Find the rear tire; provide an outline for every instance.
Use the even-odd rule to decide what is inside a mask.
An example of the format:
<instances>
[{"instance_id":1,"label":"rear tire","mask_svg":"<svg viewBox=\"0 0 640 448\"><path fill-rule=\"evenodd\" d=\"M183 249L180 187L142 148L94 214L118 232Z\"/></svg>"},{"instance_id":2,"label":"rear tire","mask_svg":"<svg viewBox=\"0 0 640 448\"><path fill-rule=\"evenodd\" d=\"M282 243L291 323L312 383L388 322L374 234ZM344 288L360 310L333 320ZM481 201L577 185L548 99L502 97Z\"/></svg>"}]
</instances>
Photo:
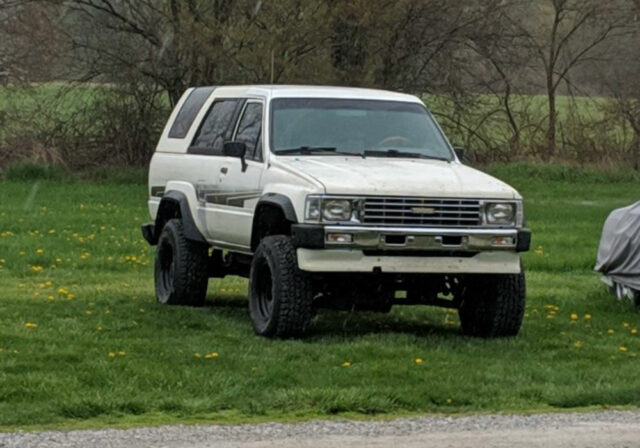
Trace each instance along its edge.
<instances>
[{"instance_id":1,"label":"rear tire","mask_svg":"<svg viewBox=\"0 0 640 448\"><path fill-rule=\"evenodd\" d=\"M178 219L171 219L165 225L158 240L155 263L155 282L156 298L159 303L174 305L202 306L205 301L208 282L208 249L206 245L196 243L185 238L182 221Z\"/></svg>"},{"instance_id":2,"label":"rear tire","mask_svg":"<svg viewBox=\"0 0 640 448\"><path fill-rule=\"evenodd\" d=\"M249 283L249 310L255 333L267 337L289 337L302 334L309 326L312 316L312 306L313 294L311 282L309 276L298 268L297 262L296 251L289 237L278 235L265 237L260 243L252 260Z\"/></svg>"},{"instance_id":3,"label":"rear tire","mask_svg":"<svg viewBox=\"0 0 640 448\"><path fill-rule=\"evenodd\" d=\"M522 323L525 307L525 279L524 268L521 268L520 274L470 275L466 277L460 304L458 309L463 333L471 336L482 337L500 337L517 336Z\"/></svg>"}]
</instances>

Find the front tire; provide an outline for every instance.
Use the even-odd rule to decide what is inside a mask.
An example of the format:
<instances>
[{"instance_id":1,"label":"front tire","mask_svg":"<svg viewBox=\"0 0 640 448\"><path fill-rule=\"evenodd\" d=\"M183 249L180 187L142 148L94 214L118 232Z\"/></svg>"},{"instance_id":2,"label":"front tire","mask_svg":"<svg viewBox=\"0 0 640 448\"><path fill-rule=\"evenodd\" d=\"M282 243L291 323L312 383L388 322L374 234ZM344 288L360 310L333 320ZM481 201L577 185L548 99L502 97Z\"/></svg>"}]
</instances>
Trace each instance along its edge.
<instances>
[{"instance_id":1,"label":"front tire","mask_svg":"<svg viewBox=\"0 0 640 448\"><path fill-rule=\"evenodd\" d=\"M525 279L524 268L522 268L519 274L471 275L466 277L460 304L458 309L463 333L471 336L482 337L500 337L517 336L522 323L525 307Z\"/></svg>"},{"instance_id":2,"label":"front tire","mask_svg":"<svg viewBox=\"0 0 640 448\"><path fill-rule=\"evenodd\" d=\"M309 326L312 316L312 306L313 294L311 282L307 274L299 269L297 263L296 251L289 237L280 235L265 237L260 243L254 255L251 266L249 284L249 310L255 333L267 337L289 337L302 334Z\"/></svg>"},{"instance_id":3,"label":"front tire","mask_svg":"<svg viewBox=\"0 0 640 448\"><path fill-rule=\"evenodd\" d=\"M156 298L159 303L174 305L202 306L205 301L208 282L208 249L206 245L193 242L185 238L182 221L178 219L171 219L165 225L158 240L155 263L155 282Z\"/></svg>"}]
</instances>

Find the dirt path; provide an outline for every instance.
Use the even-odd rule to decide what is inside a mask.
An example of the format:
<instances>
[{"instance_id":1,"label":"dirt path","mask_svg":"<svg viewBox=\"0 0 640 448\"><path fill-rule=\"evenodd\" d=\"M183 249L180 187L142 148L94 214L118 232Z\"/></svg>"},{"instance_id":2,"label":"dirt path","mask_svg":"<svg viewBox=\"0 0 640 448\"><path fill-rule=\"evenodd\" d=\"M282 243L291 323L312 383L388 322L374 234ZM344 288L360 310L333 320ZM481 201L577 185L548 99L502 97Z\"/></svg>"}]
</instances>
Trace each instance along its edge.
<instances>
[{"instance_id":1,"label":"dirt path","mask_svg":"<svg viewBox=\"0 0 640 448\"><path fill-rule=\"evenodd\" d=\"M414 448L420 447L457 448L475 447L490 448L524 447L541 448L601 447L630 448L640 447L640 411L607 411L577 414L542 414L525 416L511 415L493 415L458 417L431 417L409 418L386 421L315 421L298 424L269 423L254 425L220 426L171 426L117 430L52 431L28 433L0 433L0 448L56 448L60 447L151 448L293 448L375 447Z\"/></svg>"}]
</instances>

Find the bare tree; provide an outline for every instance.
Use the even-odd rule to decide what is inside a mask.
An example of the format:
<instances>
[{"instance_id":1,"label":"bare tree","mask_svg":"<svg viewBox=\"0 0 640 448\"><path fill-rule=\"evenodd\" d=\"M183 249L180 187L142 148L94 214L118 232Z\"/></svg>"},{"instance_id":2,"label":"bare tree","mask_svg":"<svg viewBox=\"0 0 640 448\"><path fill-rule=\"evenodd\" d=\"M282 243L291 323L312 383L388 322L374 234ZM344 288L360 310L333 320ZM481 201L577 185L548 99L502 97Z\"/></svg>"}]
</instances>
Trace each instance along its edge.
<instances>
[{"instance_id":1,"label":"bare tree","mask_svg":"<svg viewBox=\"0 0 640 448\"><path fill-rule=\"evenodd\" d=\"M517 27L525 38L525 45L520 51L527 51L536 67L540 68L544 76L544 87L548 102L548 120L544 158L548 160L555 155L558 114L556 103L557 93L562 83L570 82L569 76L577 67L600 59L603 55L599 50L606 50L605 43L628 32L628 10L625 3L614 0L605 2L598 0L548 0L533 2L515 0L511 3L510 16L513 25Z\"/></svg>"},{"instance_id":2,"label":"bare tree","mask_svg":"<svg viewBox=\"0 0 640 448\"><path fill-rule=\"evenodd\" d=\"M605 111L625 121L633 132L633 137L629 143L631 163L635 170L640 170L640 79L638 75L640 71L640 0L632 0L633 11L630 15L630 32L619 41L615 49L614 56L616 62L613 66L613 70L609 70L607 74L607 90L613 99L612 103L605 103Z\"/></svg>"}]
</instances>

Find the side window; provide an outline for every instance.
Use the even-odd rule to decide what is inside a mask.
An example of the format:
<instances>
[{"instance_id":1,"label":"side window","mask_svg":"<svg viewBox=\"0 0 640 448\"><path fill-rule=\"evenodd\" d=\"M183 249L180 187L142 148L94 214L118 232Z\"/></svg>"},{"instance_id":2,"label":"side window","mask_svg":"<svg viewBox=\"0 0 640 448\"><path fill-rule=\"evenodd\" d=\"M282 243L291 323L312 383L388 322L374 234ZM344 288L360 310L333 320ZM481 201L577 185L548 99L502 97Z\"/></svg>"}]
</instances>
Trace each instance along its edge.
<instances>
[{"instance_id":1,"label":"side window","mask_svg":"<svg viewBox=\"0 0 640 448\"><path fill-rule=\"evenodd\" d=\"M263 108L262 103L250 102L246 106L236 132L235 141L244 142L247 146L246 159L262 161L262 141L261 136L262 132L262 120Z\"/></svg>"},{"instance_id":2,"label":"side window","mask_svg":"<svg viewBox=\"0 0 640 448\"><path fill-rule=\"evenodd\" d=\"M170 129L168 136L170 138L184 138L188 132L197 114L214 89L214 87L199 87L191 91L191 92L181 107Z\"/></svg>"},{"instance_id":3,"label":"side window","mask_svg":"<svg viewBox=\"0 0 640 448\"><path fill-rule=\"evenodd\" d=\"M231 124L235 122L236 115L240 100L236 99L224 99L217 100L212 104L198 131L188 152L194 153L216 155L222 155L223 143L230 139L232 130Z\"/></svg>"}]
</instances>

